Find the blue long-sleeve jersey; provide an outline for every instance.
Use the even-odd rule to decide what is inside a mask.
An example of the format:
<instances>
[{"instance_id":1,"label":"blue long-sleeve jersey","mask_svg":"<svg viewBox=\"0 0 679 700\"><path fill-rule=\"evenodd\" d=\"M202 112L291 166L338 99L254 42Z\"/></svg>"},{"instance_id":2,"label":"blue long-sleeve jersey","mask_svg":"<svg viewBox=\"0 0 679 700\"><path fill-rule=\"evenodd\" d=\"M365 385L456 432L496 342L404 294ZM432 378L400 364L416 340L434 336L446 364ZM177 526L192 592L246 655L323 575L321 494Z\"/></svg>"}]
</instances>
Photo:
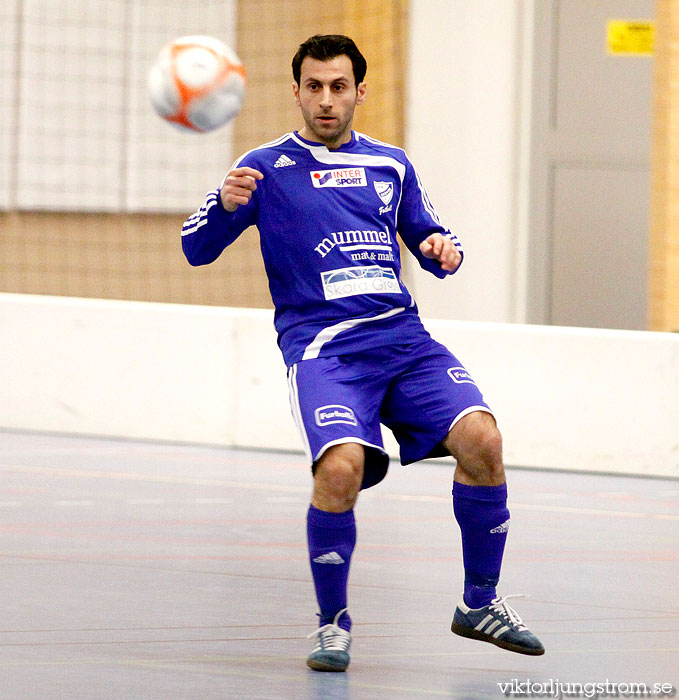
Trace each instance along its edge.
<instances>
[{"instance_id":1,"label":"blue long-sleeve jersey","mask_svg":"<svg viewBox=\"0 0 679 700\"><path fill-rule=\"evenodd\" d=\"M423 256L418 245L432 233L439 232L451 239L462 253L458 239L442 225L414 169L403 150L353 131L351 140L336 150L308 141L295 132L246 153L232 166L250 166L263 174L249 203L230 213L222 207L218 189L208 193L204 205L183 224L182 248L191 265L209 264L248 227L256 224L275 311L274 323L285 362L289 366L301 360L368 350L374 346L414 342L426 332L419 318L415 302L401 280L401 263L397 232L423 268L442 278L446 276L439 263Z\"/></svg>"}]
</instances>

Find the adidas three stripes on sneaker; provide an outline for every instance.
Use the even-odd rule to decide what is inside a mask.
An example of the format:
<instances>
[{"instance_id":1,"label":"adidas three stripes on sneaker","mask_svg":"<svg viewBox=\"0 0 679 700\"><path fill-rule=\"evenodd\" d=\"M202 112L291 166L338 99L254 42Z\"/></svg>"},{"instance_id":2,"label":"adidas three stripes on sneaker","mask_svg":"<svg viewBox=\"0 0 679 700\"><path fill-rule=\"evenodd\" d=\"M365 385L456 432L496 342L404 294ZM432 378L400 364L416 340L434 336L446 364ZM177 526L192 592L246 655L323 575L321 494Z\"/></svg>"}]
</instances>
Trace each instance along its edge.
<instances>
[{"instance_id":1,"label":"adidas three stripes on sneaker","mask_svg":"<svg viewBox=\"0 0 679 700\"><path fill-rule=\"evenodd\" d=\"M465 637L491 643L499 647L519 653L530 655L542 655L545 651L544 647L540 641L524 624L516 611L507 604L507 599L520 596L496 597L489 605L476 609L471 609L462 601L457 606L451 626L451 631L456 634Z\"/></svg>"},{"instance_id":2,"label":"adidas three stripes on sneaker","mask_svg":"<svg viewBox=\"0 0 679 700\"><path fill-rule=\"evenodd\" d=\"M457 605L450 631L461 636L490 643L504 649L523 654L535 656L544 654L545 650L541 642L525 625L515 610L508 605L507 600L516 596L496 597L491 604L477 609L471 609L462 601ZM316 638L316 643L306 662L308 667L317 671L344 672L350 663L351 633L338 626L339 618L346 612L346 608L337 613L332 623L321 626L308 636Z\"/></svg>"}]
</instances>

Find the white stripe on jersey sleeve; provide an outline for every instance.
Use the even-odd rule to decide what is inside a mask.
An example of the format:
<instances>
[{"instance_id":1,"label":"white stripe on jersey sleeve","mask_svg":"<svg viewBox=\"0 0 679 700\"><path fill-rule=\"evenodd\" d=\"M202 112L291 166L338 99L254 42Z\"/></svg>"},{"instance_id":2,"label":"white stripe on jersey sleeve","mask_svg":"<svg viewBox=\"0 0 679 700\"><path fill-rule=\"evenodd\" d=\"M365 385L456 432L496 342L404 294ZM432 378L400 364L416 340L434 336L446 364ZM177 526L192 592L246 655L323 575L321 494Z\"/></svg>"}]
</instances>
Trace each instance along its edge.
<instances>
[{"instance_id":1,"label":"white stripe on jersey sleeve","mask_svg":"<svg viewBox=\"0 0 679 700\"><path fill-rule=\"evenodd\" d=\"M207 193L205 201L202 207L184 222L181 235L184 236L193 233L199 228L207 223L207 211L217 204L218 190L214 190Z\"/></svg>"},{"instance_id":2,"label":"white stripe on jersey sleeve","mask_svg":"<svg viewBox=\"0 0 679 700\"><path fill-rule=\"evenodd\" d=\"M421 193L421 197L425 208L430 215L433 219L438 225L442 225L437 213L433 205L430 200L428 195L422 183L418 173L415 171L417 183Z\"/></svg>"},{"instance_id":3,"label":"white stripe on jersey sleeve","mask_svg":"<svg viewBox=\"0 0 679 700\"><path fill-rule=\"evenodd\" d=\"M186 220L183 226L182 232L182 236L188 235L194 233L201 227L207 223L207 213L213 206L217 205L220 194L220 190L224 183L228 174L228 172L224 177L220 185L219 189L208 192L203 206ZM240 156L234 163L229 170L230 171L237 167L244 157L253 152L262 148L270 148L281 144L290 138L292 134L286 134L276 140L263 145L249 151Z\"/></svg>"},{"instance_id":4,"label":"white stripe on jersey sleeve","mask_svg":"<svg viewBox=\"0 0 679 700\"><path fill-rule=\"evenodd\" d=\"M418 186L425 209L433 219L435 223L445 228L441 221L435 208L430 199L417 171L413 166ZM405 158L409 160L405 150L379 140L359 132L355 132L357 139L361 139L368 142L402 152ZM458 249L462 249L461 244L456 235L450 232L445 236L451 239Z\"/></svg>"},{"instance_id":5,"label":"white stripe on jersey sleeve","mask_svg":"<svg viewBox=\"0 0 679 700\"><path fill-rule=\"evenodd\" d=\"M202 207L188 218L186 223L193 223L200 219L203 215L209 208L217 203L217 191L211 191L207 193L205 201Z\"/></svg>"},{"instance_id":6,"label":"white stripe on jersey sleeve","mask_svg":"<svg viewBox=\"0 0 679 700\"><path fill-rule=\"evenodd\" d=\"M428 195L420 179L419 174L415 171L418 187L420 190L423 203L426 210L435 222L441 226L444 227L433 205L430 200ZM444 234L445 237L450 239L459 250L463 250L461 243L455 234L449 231L448 233Z\"/></svg>"},{"instance_id":7,"label":"white stripe on jersey sleeve","mask_svg":"<svg viewBox=\"0 0 679 700\"><path fill-rule=\"evenodd\" d=\"M183 228L181 235L184 236L194 233L203 226L207 224L207 217L197 222L193 227L187 228Z\"/></svg>"},{"instance_id":8,"label":"white stripe on jersey sleeve","mask_svg":"<svg viewBox=\"0 0 679 700\"><path fill-rule=\"evenodd\" d=\"M455 233L449 232L446 234L444 234L445 237L450 239L454 244L458 250L462 251L462 245Z\"/></svg>"}]
</instances>

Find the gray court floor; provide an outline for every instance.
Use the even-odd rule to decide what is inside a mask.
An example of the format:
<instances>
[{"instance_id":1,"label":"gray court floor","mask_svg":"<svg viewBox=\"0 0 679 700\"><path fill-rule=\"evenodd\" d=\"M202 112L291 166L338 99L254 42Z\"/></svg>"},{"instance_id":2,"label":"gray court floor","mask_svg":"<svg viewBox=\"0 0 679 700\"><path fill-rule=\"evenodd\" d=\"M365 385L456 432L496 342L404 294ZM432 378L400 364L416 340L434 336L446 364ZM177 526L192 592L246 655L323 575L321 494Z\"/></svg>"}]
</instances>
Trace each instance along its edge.
<instances>
[{"instance_id":1,"label":"gray court floor","mask_svg":"<svg viewBox=\"0 0 679 700\"><path fill-rule=\"evenodd\" d=\"M355 623L352 663L347 674L315 674L303 664L311 643L304 638L315 626L315 605L305 551L305 518L311 477L299 455L0 432L0 696L1 700L231 698L393 700L420 698L501 698L530 681L534 697L557 697L586 683L659 684L679 685L679 513L679 482L521 470L508 472L512 520L500 592L532 595L511 602L548 648L544 657L524 657L452 635L448 626L462 583L461 551L450 499L452 464L393 465L385 483L362 495L357 508L358 536L350 584L350 605ZM593 697L595 686L583 686L580 697Z\"/></svg>"}]
</instances>

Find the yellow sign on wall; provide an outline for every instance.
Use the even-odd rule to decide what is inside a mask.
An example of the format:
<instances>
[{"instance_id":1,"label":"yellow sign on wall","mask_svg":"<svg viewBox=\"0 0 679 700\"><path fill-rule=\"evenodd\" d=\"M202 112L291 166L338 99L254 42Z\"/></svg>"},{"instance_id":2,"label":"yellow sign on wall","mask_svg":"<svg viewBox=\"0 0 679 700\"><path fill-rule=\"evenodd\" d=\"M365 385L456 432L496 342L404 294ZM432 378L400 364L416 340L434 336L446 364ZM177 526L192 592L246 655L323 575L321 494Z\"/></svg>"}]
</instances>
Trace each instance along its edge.
<instances>
[{"instance_id":1,"label":"yellow sign on wall","mask_svg":"<svg viewBox=\"0 0 679 700\"><path fill-rule=\"evenodd\" d=\"M655 22L645 20L609 20L607 24L607 49L609 54L616 55L629 55L652 56L654 48Z\"/></svg>"}]
</instances>

